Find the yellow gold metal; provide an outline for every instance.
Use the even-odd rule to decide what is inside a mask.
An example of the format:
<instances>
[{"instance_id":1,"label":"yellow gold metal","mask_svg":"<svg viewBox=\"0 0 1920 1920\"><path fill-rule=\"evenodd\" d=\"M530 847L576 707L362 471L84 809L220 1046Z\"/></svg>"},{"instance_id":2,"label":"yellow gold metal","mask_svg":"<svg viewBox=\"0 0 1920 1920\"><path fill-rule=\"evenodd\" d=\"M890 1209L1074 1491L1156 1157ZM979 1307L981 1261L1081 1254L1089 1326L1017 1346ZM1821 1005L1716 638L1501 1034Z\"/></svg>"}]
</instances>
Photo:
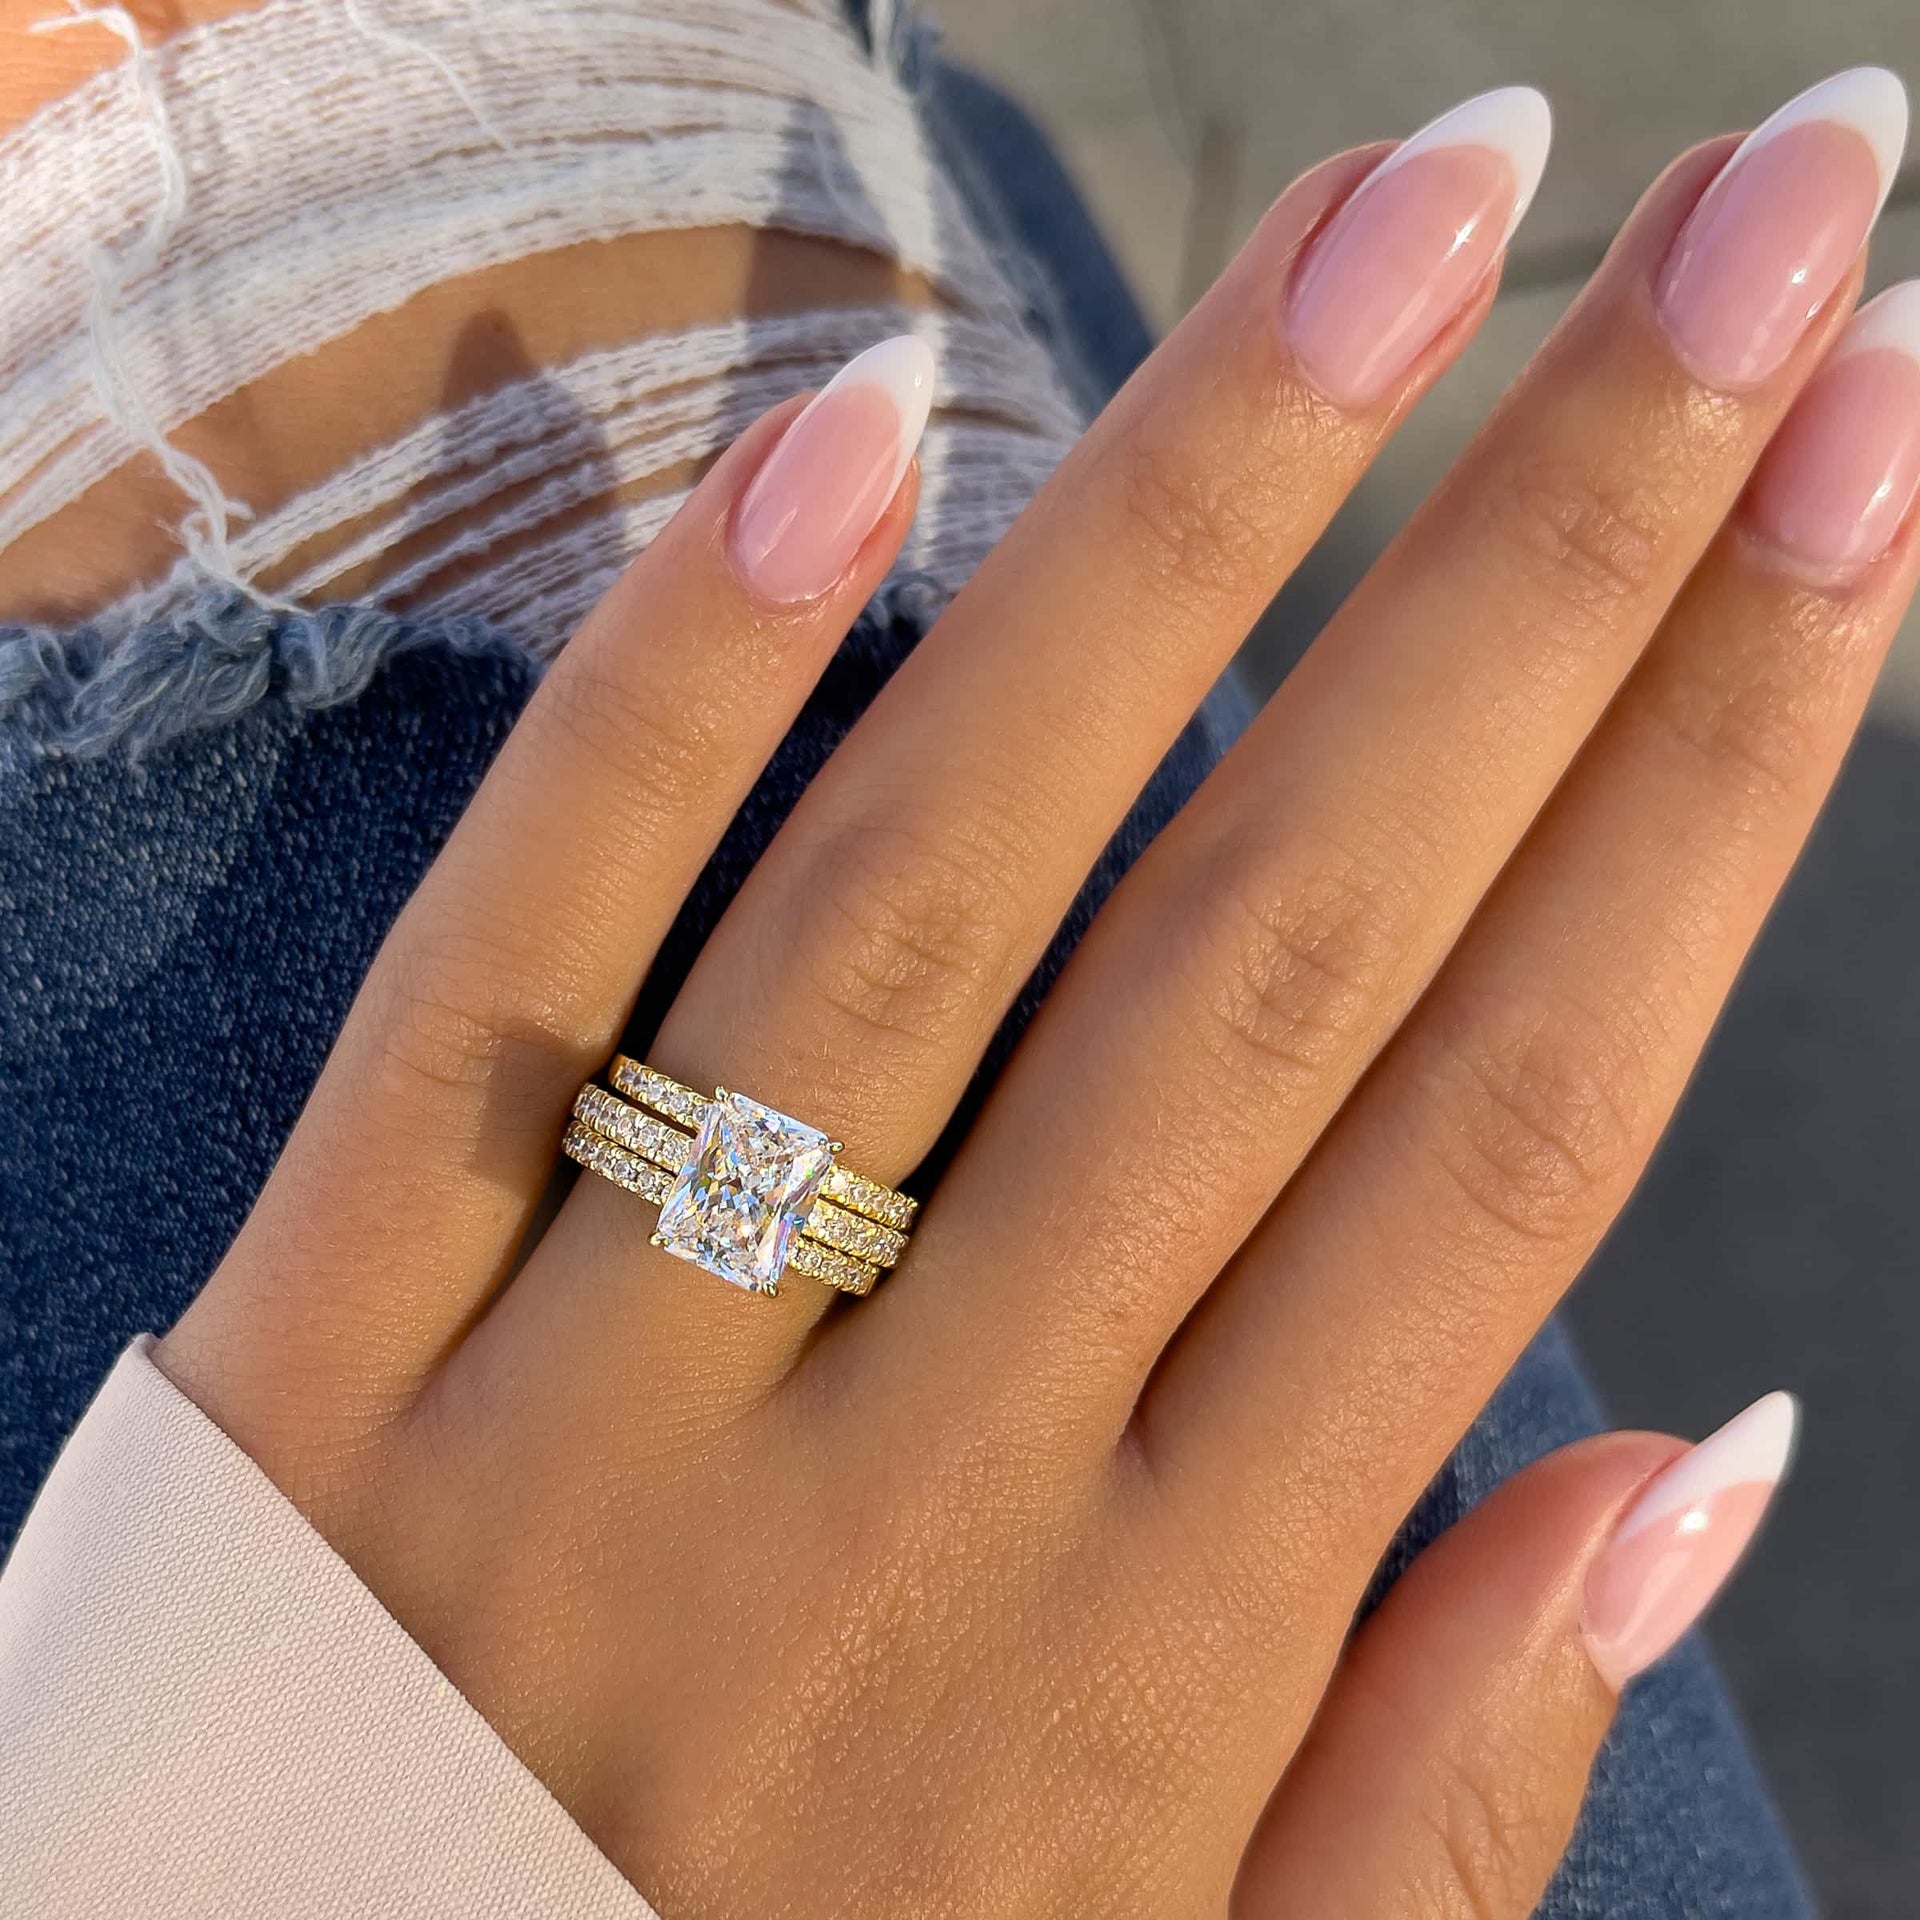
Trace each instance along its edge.
<instances>
[{"instance_id":1,"label":"yellow gold metal","mask_svg":"<svg viewBox=\"0 0 1920 1920\"><path fill-rule=\"evenodd\" d=\"M658 1205L664 1203L674 1178L660 1168L608 1140L580 1122L571 1122L562 1140L562 1152L582 1166Z\"/></svg>"},{"instance_id":2,"label":"yellow gold metal","mask_svg":"<svg viewBox=\"0 0 1920 1920\"><path fill-rule=\"evenodd\" d=\"M616 1090L670 1120L691 1129L697 1129L703 1120L709 1103L707 1098L626 1056L617 1054L608 1073L608 1079Z\"/></svg>"},{"instance_id":3,"label":"yellow gold metal","mask_svg":"<svg viewBox=\"0 0 1920 1920\"><path fill-rule=\"evenodd\" d=\"M574 1104L574 1116L618 1144L649 1159L676 1175L694 1146L694 1135L657 1119L591 1083L581 1089Z\"/></svg>"},{"instance_id":4,"label":"yellow gold metal","mask_svg":"<svg viewBox=\"0 0 1920 1920\"><path fill-rule=\"evenodd\" d=\"M841 1166L836 1163L823 1184L822 1196L838 1204L905 1235L911 1231L919 1202Z\"/></svg>"},{"instance_id":5,"label":"yellow gold metal","mask_svg":"<svg viewBox=\"0 0 1920 1920\"><path fill-rule=\"evenodd\" d=\"M870 1292L881 1275L877 1267L833 1250L804 1236L793 1241L786 1263L787 1271L805 1274L851 1295L862 1296Z\"/></svg>"},{"instance_id":6,"label":"yellow gold metal","mask_svg":"<svg viewBox=\"0 0 1920 1920\"><path fill-rule=\"evenodd\" d=\"M817 1197L801 1230L804 1236L884 1269L895 1266L906 1250L907 1236L822 1198Z\"/></svg>"}]
</instances>

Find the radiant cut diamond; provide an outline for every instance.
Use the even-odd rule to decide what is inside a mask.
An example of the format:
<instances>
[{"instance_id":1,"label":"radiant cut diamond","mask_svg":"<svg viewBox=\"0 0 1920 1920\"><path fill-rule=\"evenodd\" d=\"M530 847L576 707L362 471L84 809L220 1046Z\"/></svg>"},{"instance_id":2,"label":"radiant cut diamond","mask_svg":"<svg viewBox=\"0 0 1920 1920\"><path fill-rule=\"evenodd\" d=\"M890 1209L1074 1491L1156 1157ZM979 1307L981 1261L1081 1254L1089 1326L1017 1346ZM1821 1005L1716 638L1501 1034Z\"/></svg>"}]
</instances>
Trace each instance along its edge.
<instances>
[{"instance_id":1,"label":"radiant cut diamond","mask_svg":"<svg viewBox=\"0 0 1920 1920\"><path fill-rule=\"evenodd\" d=\"M656 1237L665 1249L744 1289L774 1292L791 1241L808 1218L819 1188L833 1165L832 1143L825 1134L739 1094L723 1092L710 1104L691 1152L663 1204Z\"/></svg>"}]
</instances>

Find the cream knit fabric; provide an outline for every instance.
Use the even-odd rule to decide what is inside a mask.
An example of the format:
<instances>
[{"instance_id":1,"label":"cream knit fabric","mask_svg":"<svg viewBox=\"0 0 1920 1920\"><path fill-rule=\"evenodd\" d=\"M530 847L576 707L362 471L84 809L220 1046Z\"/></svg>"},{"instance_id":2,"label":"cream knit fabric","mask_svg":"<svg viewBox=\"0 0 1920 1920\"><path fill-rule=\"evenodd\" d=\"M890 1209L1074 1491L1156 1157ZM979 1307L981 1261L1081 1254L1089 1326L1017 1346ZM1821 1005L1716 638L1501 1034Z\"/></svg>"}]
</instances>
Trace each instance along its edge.
<instances>
[{"instance_id":1,"label":"cream knit fabric","mask_svg":"<svg viewBox=\"0 0 1920 1920\"><path fill-rule=\"evenodd\" d=\"M928 334L946 370L923 460L920 524L902 564L956 587L1062 454L1077 426L1045 351L1026 331L1015 295L930 156L909 95L887 63L887 5L867 56L834 0L274 0L148 46L122 9L69 0L72 13L118 26L129 56L0 141L0 548L143 450L159 458L196 504L181 528L191 559L114 611L110 625L168 609L213 579L250 584L320 535L352 530L338 554L297 574L291 596L312 604L350 567L405 537L415 555L400 583L429 614L480 611L537 645L555 645L682 497L678 489L579 513L579 505L713 451L768 402L823 380L850 351L906 326ZM180 425L275 368L446 279L572 244L659 229L729 225L785 228L872 250L924 275L941 299L932 311L842 307L645 337L509 385L422 425L267 513L232 499L170 440Z\"/></svg>"},{"instance_id":2,"label":"cream knit fabric","mask_svg":"<svg viewBox=\"0 0 1920 1920\"><path fill-rule=\"evenodd\" d=\"M124 1355L54 1467L0 1577L0 1911L41 1920L572 1920L657 1920L649 1907L255 1465L156 1370L144 1338Z\"/></svg>"}]
</instances>

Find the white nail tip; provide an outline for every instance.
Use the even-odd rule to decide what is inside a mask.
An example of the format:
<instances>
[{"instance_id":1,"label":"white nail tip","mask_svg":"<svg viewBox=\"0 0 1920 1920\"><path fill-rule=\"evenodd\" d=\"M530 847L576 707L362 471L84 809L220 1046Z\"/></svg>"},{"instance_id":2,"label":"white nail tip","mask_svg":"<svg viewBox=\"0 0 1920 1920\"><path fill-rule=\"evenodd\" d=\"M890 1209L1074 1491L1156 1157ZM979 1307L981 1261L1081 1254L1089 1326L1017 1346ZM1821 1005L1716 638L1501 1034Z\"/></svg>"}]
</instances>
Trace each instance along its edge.
<instances>
[{"instance_id":1,"label":"white nail tip","mask_svg":"<svg viewBox=\"0 0 1920 1920\"><path fill-rule=\"evenodd\" d=\"M884 340L860 353L843 368L828 388L863 383L875 385L887 392L901 415L904 438L910 446L919 440L932 405L936 376L936 359L930 347L915 335L903 335Z\"/></svg>"},{"instance_id":2,"label":"white nail tip","mask_svg":"<svg viewBox=\"0 0 1920 1920\"><path fill-rule=\"evenodd\" d=\"M1888 68L1864 65L1830 76L1787 102L1749 135L1733 156L1733 161L1792 127L1822 120L1851 127L1865 139L1874 153L1880 181L1879 205L1883 205L1899 168L1908 133L1909 111L1907 94L1901 79Z\"/></svg>"},{"instance_id":3,"label":"white nail tip","mask_svg":"<svg viewBox=\"0 0 1920 1920\"><path fill-rule=\"evenodd\" d=\"M1828 365L1862 352L1876 350L1895 350L1920 363L1920 280L1910 280L1891 287L1860 308L1829 355Z\"/></svg>"},{"instance_id":4,"label":"white nail tip","mask_svg":"<svg viewBox=\"0 0 1920 1920\"><path fill-rule=\"evenodd\" d=\"M898 486L922 439L933 402L938 364L930 347L916 336L904 335L883 340L852 358L817 396L806 411L822 405L833 393L855 385L871 385L883 391L893 404L899 419L899 439L892 485Z\"/></svg>"},{"instance_id":5,"label":"white nail tip","mask_svg":"<svg viewBox=\"0 0 1920 1920\"><path fill-rule=\"evenodd\" d=\"M1405 140L1376 170L1375 179L1418 154L1449 146L1483 146L1505 155L1514 170L1517 195L1500 245L1509 241L1527 211L1544 172L1552 137L1552 112L1546 97L1533 87L1512 86L1483 93L1449 110Z\"/></svg>"},{"instance_id":6,"label":"white nail tip","mask_svg":"<svg viewBox=\"0 0 1920 1920\"><path fill-rule=\"evenodd\" d=\"M1734 1486L1753 1484L1772 1486L1783 1480L1792 1458L1799 1425L1799 1405L1792 1394L1778 1390L1761 1398L1683 1455L1652 1482L1614 1536L1620 1540L1700 1504Z\"/></svg>"}]
</instances>

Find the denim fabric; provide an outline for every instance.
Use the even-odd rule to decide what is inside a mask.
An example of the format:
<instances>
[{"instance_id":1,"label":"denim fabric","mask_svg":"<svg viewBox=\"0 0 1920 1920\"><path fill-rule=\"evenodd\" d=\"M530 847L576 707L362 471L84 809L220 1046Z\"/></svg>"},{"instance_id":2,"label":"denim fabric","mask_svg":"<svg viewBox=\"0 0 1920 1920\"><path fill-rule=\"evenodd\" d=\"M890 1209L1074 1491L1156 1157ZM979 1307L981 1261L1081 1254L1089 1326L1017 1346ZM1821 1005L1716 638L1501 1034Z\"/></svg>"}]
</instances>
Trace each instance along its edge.
<instances>
[{"instance_id":1,"label":"denim fabric","mask_svg":"<svg viewBox=\"0 0 1920 1920\"><path fill-rule=\"evenodd\" d=\"M171 1322L219 1258L274 1161L378 941L454 821L532 688L536 669L512 639L474 626L430 630L362 608L301 620L213 601L195 619L137 639L109 665L95 637L0 629L0 1184L0 1542L10 1540L56 1448L127 1339ZM1548 1920L1796 1920L1811 1910L1706 1654L1693 1641L1633 1689L1599 1766L1579 1835L1541 1911ZM1029 277L1035 313L1090 394L1117 384L1147 337L1044 143L1003 99L929 60L922 76L929 119L982 217ZM689 901L637 1010L631 1039L643 1044L700 940L805 782L926 625L935 607L909 583L863 618ZM1599 1426L1598 1412L1560 1333L1547 1330L1421 1503L1382 1579L1521 1464ZM1217 757L1238 716L1226 692L1190 727L1106 856L983 1071L984 1082L1107 888ZM1050 256L1049 232L1073 241Z\"/></svg>"}]
</instances>

